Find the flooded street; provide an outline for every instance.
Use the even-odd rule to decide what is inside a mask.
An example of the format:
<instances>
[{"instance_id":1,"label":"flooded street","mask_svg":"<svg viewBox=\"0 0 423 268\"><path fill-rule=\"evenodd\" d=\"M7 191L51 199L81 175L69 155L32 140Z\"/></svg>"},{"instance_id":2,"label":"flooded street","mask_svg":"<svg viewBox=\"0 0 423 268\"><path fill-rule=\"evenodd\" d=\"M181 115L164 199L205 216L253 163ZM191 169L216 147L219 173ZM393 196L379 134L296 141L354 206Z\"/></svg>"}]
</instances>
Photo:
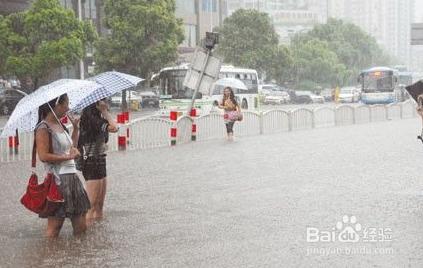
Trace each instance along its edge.
<instances>
[{"instance_id":1,"label":"flooded street","mask_svg":"<svg viewBox=\"0 0 423 268\"><path fill-rule=\"evenodd\" d=\"M319 129L237 139L233 144L222 141L201 142L138 152L119 152L110 154L108 160L109 186L104 220L90 228L84 237L73 238L70 221L66 221L59 239L49 242L42 236L47 223L25 210L19 201L29 175L29 162L1 163L0 196L0 267L271 267L421 267L423 263L423 178L421 174L423 147L415 138L420 128L418 119L412 119L326 129ZM365 227L390 228L392 237L385 241L367 242L362 239L357 242L307 242L306 231L308 227L332 231L344 215L354 216L363 228L361 234ZM323 250L345 248L360 249L364 247L371 252L326 254Z\"/></svg>"}]
</instances>

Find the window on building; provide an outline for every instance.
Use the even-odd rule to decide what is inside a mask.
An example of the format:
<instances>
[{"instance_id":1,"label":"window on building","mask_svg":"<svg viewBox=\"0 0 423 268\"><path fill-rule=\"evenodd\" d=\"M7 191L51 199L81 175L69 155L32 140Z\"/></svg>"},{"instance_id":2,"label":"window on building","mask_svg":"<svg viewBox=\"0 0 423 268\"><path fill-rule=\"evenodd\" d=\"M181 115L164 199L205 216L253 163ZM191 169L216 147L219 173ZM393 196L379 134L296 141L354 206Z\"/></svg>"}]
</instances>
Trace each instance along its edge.
<instances>
[{"instance_id":1,"label":"window on building","mask_svg":"<svg viewBox=\"0 0 423 268\"><path fill-rule=\"evenodd\" d=\"M202 11L207 12L217 12L217 0L202 0Z\"/></svg>"},{"instance_id":2,"label":"window on building","mask_svg":"<svg viewBox=\"0 0 423 268\"><path fill-rule=\"evenodd\" d=\"M74 8L72 2L72 0L60 0L61 5L66 8L68 9L72 9Z\"/></svg>"},{"instance_id":3,"label":"window on building","mask_svg":"<svg viewBox=\"0 0 423 268\"><path fill-rule=\"evenodd\" d=\"M176 0L176 12L175 12L177 16L191 16L196 14L195 4L195 0Z\"/></svg>"},{"instance_id":4,"label":"window on building","mask_svg":"<svg viewBox=\"0 0 423 268\"><path fill-rule=\"evenodd\" d=\"M188 47L195 47L196 45L196 26L194 25L193 25L188 24L184 25L185 34L185 38L183 42L182 43L183 46Z\"/></svg>"},{"instance_id":5,"label":"window on building","mask_svg":"<svg viewBox=\"0 0 423 268\"><path fill-rule=\"evenodd\" d=\"M83 11L82 9L83 17L86 19L90 19L95 20L97 17L97 13L95 0L85 0L84 4L83 5Z\"/></svg>"}]
</instances>

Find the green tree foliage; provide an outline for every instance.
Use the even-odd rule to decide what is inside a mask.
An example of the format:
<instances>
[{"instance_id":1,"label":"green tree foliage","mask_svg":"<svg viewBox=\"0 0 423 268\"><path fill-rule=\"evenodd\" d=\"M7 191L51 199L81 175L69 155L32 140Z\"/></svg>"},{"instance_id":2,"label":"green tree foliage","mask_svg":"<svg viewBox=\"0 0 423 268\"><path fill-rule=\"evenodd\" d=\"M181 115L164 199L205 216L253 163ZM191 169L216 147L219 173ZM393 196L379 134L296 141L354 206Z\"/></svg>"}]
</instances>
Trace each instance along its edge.
<instances>
[{"instance_id":1,"label":"green tree foliage","mask_svg":"<svg viewBox=\"0 0 423 268\"><path fill-rule=\"evenodd\" d=\"M37 0L32 5L29 10L22 12L11 14L4 18L0 18L0 41L1 53L7 54L3 63L0 59L0 63L7 74L16 76L23 82L23 86L28 90L34 89L47 82L50 74L59 67L75 64L83 57L85 46L96 38L95 30L89 22L79 22L72 10L63 8L60 4L58 0Z\"/></svg>"},{"instance_id":2,"label":"green tree foliage","mask_svg":"<svg viewBox=\"0 0 423 268\"><path fill-rule=\"evenodd\" d=\"M293 65L293 76L295 76L297 88L301 88L307 85L307 89L314 89L309 86L311 85L334 86L338 84L343 84L346 77L347 77L348 73L345 66L341 63L339 61L338 57L335 52L331 51L327 42L316 39L312 39L302 43L298 43L296 46L292 47L292 51L294 60Z\"/></svg>"},{"instance_id":3,"label":"green tree foliage","mask_svg":"<svg viewBox=\"0 0 423 268\"><path fill-rule=\"evenodd\" d=\"M289 46L278 45L278 37L267 14L252 10L238 10L225 20L222 27L217 29L221 35L221 40L217 52L224 58L225 62L244 67L253 68L260 73L266 73L267 79L274 79L279 83L292 82L294 87L311 89L318 86L340 86L353 83L360 70L376 65L388 65L390 59L378 45L373 37L367 34L357 26L334 19L330 19L327 24L318 24L310 32L298 34L293 37Z\"/></svg>"},{"instance_id":4,"label":"green tree foliage","mask_svg":"<svg viewBox=\"0 0 423 268\"><path fill-rule=\"evenodd\" d=\"M350 23L346 23L341 20L333 19L329 19L328 23L316 25L310 32L304 34L300 34L293 38L291 46L296 47L308 42L311 40L319 40L327 43L327 47L337 55L339 62L345 66L349 71L348 80L352 80L354 75L356 75L362 69L377 65L389 65L389 58L378 45L375 39L366 33L357 26Z\"/></svg>"},{"instance_id":5,"label":"green tree foliage","mask_svg":"<svg viewBox=\"0 0 423 268\"><path fill-rule=\"evenodd\" d=\"M294 59L292 51L287 46L283 45L279 45L277 50L275 53L274 58L271 59L268 64L269 69L268 73L268 77L274 79L278 84L282 84L287 81L291 79L293 75L293 69Z\"/></svg>"},{"instance_id":6,"label":"green tree foliage","mask_svg":"<svg viewBox=\"0 0 423 268\"><path fill-rule=\"evenodd\" d=\"M166 64L177 59L177 47L184 39L181 20L175 17L175 0L158 0L154 1L148 0L107 0L104 2L105 14L105 21L106 27L110 29L110 33L99 39L96 45L95 61L98 67L98 71L115 70L124 72L143 77L148 78Z\"/></svg>"},{"instance_id":7,"label":"green tree foliage","mask_svg":"<svg viewBox=\"0 0 423 268\"><path fill-rule=\"evenodd\" d=\"M281 79L283 76L283 69L291 62L289 50L284 47L278 47L278 36L275 31L270 18L267 13L263 13L255 10L250 10L240 9L224 20L222 27L217 28L221 38L217 53L224 58L224 61L238 66L256 69L260 73L266 73L269 78Z\"/></svg>"}]
</instances>

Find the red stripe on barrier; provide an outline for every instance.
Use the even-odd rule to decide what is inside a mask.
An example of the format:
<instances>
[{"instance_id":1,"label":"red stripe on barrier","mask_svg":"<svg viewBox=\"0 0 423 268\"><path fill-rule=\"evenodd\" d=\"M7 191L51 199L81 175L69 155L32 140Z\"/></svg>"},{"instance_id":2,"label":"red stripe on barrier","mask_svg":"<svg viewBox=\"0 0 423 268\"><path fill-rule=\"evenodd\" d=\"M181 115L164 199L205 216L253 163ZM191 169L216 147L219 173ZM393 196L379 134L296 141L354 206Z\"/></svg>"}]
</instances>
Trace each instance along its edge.
<instances>
[{"instance_id":1,"label":"red stripe on barrier","mask_svg":"<svg viewBox=\"0 0 423 268\"><path fill-rule=\"evenodd\" d=\"M196 133L197 129L197 128L196 124L192 124L192 133Z\"/></svg>"},{"instance_id":2,"label":"red stripe on barrier","mask_svg":"<svg viewBox=\"0 0 423 268\"><path fill-rule=\"evenodd\" d=\"M177 129L175 128L171 128L171 137L176 137L177 135Z\"/></svg>"},{"instance_id":3,"label":"red stripe on barrier","mask_svg":"<svg viewBox=\"0 0 423 268\"><path fill-rule=\"evenodd\" d=\"M123 116L124 118L123 117L124 123L130 122L129 121L129 112L127 111L128 112L123 112Z\"/></svg>"},{"instance_id":4,"label":"red stripe on barrier","mask_svg":"<svg viewBox=\"0 0 423 268\"><path fill-rule=\"evenodd\" d=\"M126 145L126 137L124 136L118 136L118 146L121 147L125 147Z\"/></svg>"},{"instance_id":5,"label":"red stripe on barrier","mask_svg":"<svg viewBox=\"0 0 423 268\"><path fill-rule=\"evenodd\" d=\"M122 124L124 124L126 119L126 117L124 113L119 113L121 114L117 114L117 123Z\"/></svg>"},{"instance_id":6,"label":"red stripe on barrier","mask_svg":"<svg viewBox=\"0 0 423 268\"><path fill-rule=\"evenodd\" d=\"M177 119L178 114L177 113L176 111L171 111L170 114L170 120L172 121L176 121Z\"/></svg>"},{"instance_id":7,"label":"red stripe on barrier","mask_svg":"<svg viewBox=\"0 0 423 268\"><path fill-rule=\"evenodd\" d=\"M197 112L195 108L192 108L190 112L190 116L192 117L196 117L197 116Z\"/></svg>"}]
</instances>

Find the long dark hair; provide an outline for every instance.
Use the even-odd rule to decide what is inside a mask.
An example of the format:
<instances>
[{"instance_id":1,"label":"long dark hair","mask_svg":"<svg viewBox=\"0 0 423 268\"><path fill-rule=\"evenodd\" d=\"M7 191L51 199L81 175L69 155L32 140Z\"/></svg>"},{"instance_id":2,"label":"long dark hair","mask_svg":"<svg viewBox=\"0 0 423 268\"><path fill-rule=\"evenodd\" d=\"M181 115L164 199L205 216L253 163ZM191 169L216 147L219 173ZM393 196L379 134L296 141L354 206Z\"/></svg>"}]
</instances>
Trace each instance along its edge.
<instances>
[{"instance_id":1,"label":"long dark hair","mask_svg":"<svg viewBox=\"0 0 423 268\"><path fill-rule=\"evenodd\" d=\"M97 108L97 102L96 102L84 108L82 112L80 123L80 135L79 144L83 144L87 142L95 142L97 139L100 133L100 131L93 122L94 120L97 121L102 119L102 117L101 113ZM106 138L105 136L106 140L107 142L107 136Z\"/></svg>"},{"instance_id":2,"label":"long dark hair","mask_svg":"<svg viewBox=\"0 0 423 268\"><path fill-rule=\"evenodd\" d=\"M49 112L53 112L50 110L53 109L55 108L57 104L63 104L68 97L67 94L64 94L40 106L38 110L38 123L39 123L46 118Z\"/></svg>"},{"instance_id":3,"label":"long dark hair","mask_svg":"<svg viewBox=\"0 0 423 268\"><path fill-rule=\"evenodd\" d=\"M231 87L226 87L225 86L224 91L227 89L229 90L230 94L229 93L229 98L235 106L238 106L238 104L235 97L234 93ZM222 105L224 105L227 98L224 93L222 100Z\"/></svg>"}]
</instances>

